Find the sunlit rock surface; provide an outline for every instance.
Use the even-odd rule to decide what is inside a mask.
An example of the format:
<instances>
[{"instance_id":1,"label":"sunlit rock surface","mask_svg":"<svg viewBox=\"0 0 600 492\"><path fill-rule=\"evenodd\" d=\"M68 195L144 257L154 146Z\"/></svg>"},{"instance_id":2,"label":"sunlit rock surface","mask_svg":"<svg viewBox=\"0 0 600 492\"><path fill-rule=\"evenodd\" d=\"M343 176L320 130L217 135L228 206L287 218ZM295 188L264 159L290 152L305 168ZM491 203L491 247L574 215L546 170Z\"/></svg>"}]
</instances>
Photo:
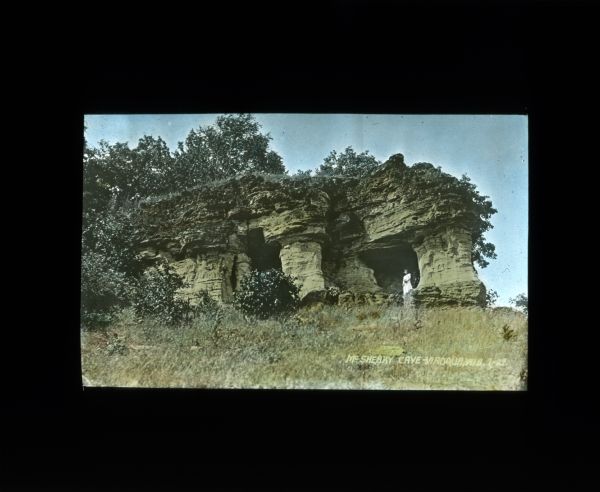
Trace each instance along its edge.
<instances>
[{"instance_id":1,"label":"sunlit rock surface","mask_svg":"<svg viewBox=\"0 0 600 492\"><path fill-rule=\"evenodd\" d=\"M418 305L482 305L485 298L485 287L478 278L471 259L472 235L476 222L473 209L456 195L423 186L414 189L402 155L394 155L374 173L362 179L335 177L282 177L245 175L143 204L135 237L140 255L150 267L161 259L167 260L189 285L182 293L193 300L195 294L204 290L217 301L230 302L243 277L252 269L279 268L297 278L303 298L324 298L328 288L334 287L340 290L339 302L346 303L356 299L370 299L376 303L402 289L402 277L406 268L418 280L411 298Z\"/></svg>"}]
</instances>

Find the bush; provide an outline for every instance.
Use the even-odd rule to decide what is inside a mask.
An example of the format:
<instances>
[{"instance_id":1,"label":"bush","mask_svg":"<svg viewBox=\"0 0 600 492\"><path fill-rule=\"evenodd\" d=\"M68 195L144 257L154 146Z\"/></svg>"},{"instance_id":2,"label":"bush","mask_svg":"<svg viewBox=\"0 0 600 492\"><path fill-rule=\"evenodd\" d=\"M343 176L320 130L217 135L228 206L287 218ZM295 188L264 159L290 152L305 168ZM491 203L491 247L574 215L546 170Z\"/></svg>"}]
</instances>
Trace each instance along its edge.
<instances>
[{"instance_id":1,"label":"bush","mask_svg":"<svg viewBox=\"0 0 600 492\"><path fill-rule=\"evenodd\" d=\"M243 279L239 289L234 295L234 306L247 314L255 315L261 318L266 318L275 315L287 314L296 310L299 305L299 288L294 282L293 278L279 270L273 269L265 271L254 270Z\"/></svg>"},{"instance_id":2,"label":"bush","mask_svg":"<svg viewBox=\"0 0 600 492\"><path fill-rule=\"evenodd\" d=\"M528 300L527 296L523 293L522 293L513 298L509 298L509 303L514 304L516 308L520 309L526 314L528 314Z\"/></svg>"},{"instance_id":3,"label":"bush","mask_svg":"<svg viewBox=\"0 0 600 492\"><path fill-rule=\"evenodd\" d=\"M362 177L366 176L378 167L381 163L367 151L357 154L350 145L343 152L338 154L334 149L324 160L320 167L316 172L316 175L325 176L334 176L332 175Z\"/></svg>"},{"instance_id":4,"label":"bush","mask_svg":"<svg viewBox=\"0 0 600 492\"><path fill-rule=\"evenodd\" d=\"M180 299L177 293L185 284L183 280L167 263L156 268L152 268L143 273L139 279L133 293L132 304L137 316L150 316L164 323L173 324L188 320L193 310L188 300Z\"/></svg>"},{"instance_id":5,"label":"bush","mask_svg":"<svg viewBox=\"0 0 600 492\"><path fill-rule=\"evenodd\" d=\"M109 324L118 310L123 306L127 297L128 279L122 272L115 270L102 254L87 252L82 257L81 282L81 322L85 328L95 328Z\"/></svg>"},{"instance_id":6,"label":"bush","mask_svg":"<svg viewBox=\"0 0 600 492\"><path fill-rule=\"evenodd\" d=\"M87 329L109 324L119 310L127 304L134 277L139 273L139 264L136 260L132 242L133 231L131 213L117 212L101 212L87 208L84 212L83 220L81 278L81 320L83 327Z\"/></svg>"},{"instance_id":7,"label":"bush","mask_svg":"<svg viewBox=\"0 0 600 492\"><path fill-rule=\"evenodd\" d=\"M211 297L205 289L195 295L197 303L193 308L193 317L202 319L205 323L209 323L213 336L216 336L216 330L221 323L225 315L225 311L219 303Z\"/></svg>"}]
</instances>

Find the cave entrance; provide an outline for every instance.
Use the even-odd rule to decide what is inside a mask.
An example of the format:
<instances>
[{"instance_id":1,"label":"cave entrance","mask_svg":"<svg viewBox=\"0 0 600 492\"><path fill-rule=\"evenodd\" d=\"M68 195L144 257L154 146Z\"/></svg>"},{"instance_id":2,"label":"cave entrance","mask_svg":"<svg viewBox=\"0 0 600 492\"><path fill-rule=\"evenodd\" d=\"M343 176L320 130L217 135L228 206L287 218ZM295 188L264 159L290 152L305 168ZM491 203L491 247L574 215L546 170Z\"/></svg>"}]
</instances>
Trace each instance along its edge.
<instances>
[{"instance_id":1,"label":"cave entrance","mask_svg":"<svg viewBox=\"0 0 600 492\"><path fill-rule=\"evenodd\" d=\"M412 282L413 288L417 288L420 278L417 255L414 251L406 242L396 246L370 250L362 253L360 257L368 267L374 270L374 274L378 285L388 292L402 291L402 281L405 269L409 271L412 275Z\"/></svg>"},{"instance_id":2,"label":"cave entrance","mask_svg":"<svg viewBox=\"0 0 600 492\"><path fill-rule=\"evenodd\" d=\"M279 244L275 242L271 243L266 243L264 238L263 229L251 229L248 234L248 255L251 261L251 268L261 271L265 271L271 269L276 269L281 270L282 268L281 262L279 254L281 248Z\"/></svg>"}]
</instances>

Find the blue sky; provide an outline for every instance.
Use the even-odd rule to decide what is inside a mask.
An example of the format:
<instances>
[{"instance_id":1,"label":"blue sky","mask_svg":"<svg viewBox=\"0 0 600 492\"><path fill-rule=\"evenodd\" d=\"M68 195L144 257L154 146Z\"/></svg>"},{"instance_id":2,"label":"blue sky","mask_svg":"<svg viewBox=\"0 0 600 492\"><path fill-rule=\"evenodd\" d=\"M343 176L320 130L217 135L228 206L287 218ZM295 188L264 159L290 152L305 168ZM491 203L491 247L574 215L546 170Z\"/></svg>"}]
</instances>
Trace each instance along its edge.
<instances>
[{"instance_id":1,"label":"blue sky","mask_svg":"<svg viewBox=\"0 0 600 492\"><path fill-rule=\"evenodd\" d=\"M525 115L406 115L254 114L263 131L272 135L271 148L279 153L290 173L318 167L331 150L341 151L350 145L358 152L367 150L382 162L395 152L404 154L406 163L429 162L458 177L466 173L478 187L480 193L489 196L498 212L492 217L493 229L486 234L487 239L496 245L497 259L484 269L478 269L480 277L489 289L495 289L499 293L498 305L508 305L508 299L522 292L527 293L528 199L528 123ZM191 129L214 123L217 114L181 115L86 115L88 145L95 146L102 138L110 143L128 142L132 148L143 135L161 136L173 151L179 141L183 141Z\"/></svg>"}]
</instances>

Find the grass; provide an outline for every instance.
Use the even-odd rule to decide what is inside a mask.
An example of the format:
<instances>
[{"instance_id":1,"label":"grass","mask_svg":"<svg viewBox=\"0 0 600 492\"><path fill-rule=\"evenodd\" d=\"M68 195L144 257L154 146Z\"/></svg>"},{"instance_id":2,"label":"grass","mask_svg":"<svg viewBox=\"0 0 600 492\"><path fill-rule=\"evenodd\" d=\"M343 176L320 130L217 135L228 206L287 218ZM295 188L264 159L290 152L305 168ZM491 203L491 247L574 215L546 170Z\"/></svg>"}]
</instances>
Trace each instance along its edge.
<instances>
[{"instance_id":1,"label":"grass","mask_svg":"<svg viewBox=\"0 0 600 492\"><path fill-rule=\"evenodd\" d=\"M151 320L136 321L131 312L125 311L106 331L82 332L82 353L83 373L90 385L132 387L358 389L514 390L526 389L527 359L527 317L518 311L506 309L444 308L424 310L369 306L346 308L335 306L321 306L314 308L305 308L287 320L259 320L245 317L231 308L225 308L220 322L211 314L200 315L192 322L183 326L165 327Z\"/></svg>"}]
</instances>

